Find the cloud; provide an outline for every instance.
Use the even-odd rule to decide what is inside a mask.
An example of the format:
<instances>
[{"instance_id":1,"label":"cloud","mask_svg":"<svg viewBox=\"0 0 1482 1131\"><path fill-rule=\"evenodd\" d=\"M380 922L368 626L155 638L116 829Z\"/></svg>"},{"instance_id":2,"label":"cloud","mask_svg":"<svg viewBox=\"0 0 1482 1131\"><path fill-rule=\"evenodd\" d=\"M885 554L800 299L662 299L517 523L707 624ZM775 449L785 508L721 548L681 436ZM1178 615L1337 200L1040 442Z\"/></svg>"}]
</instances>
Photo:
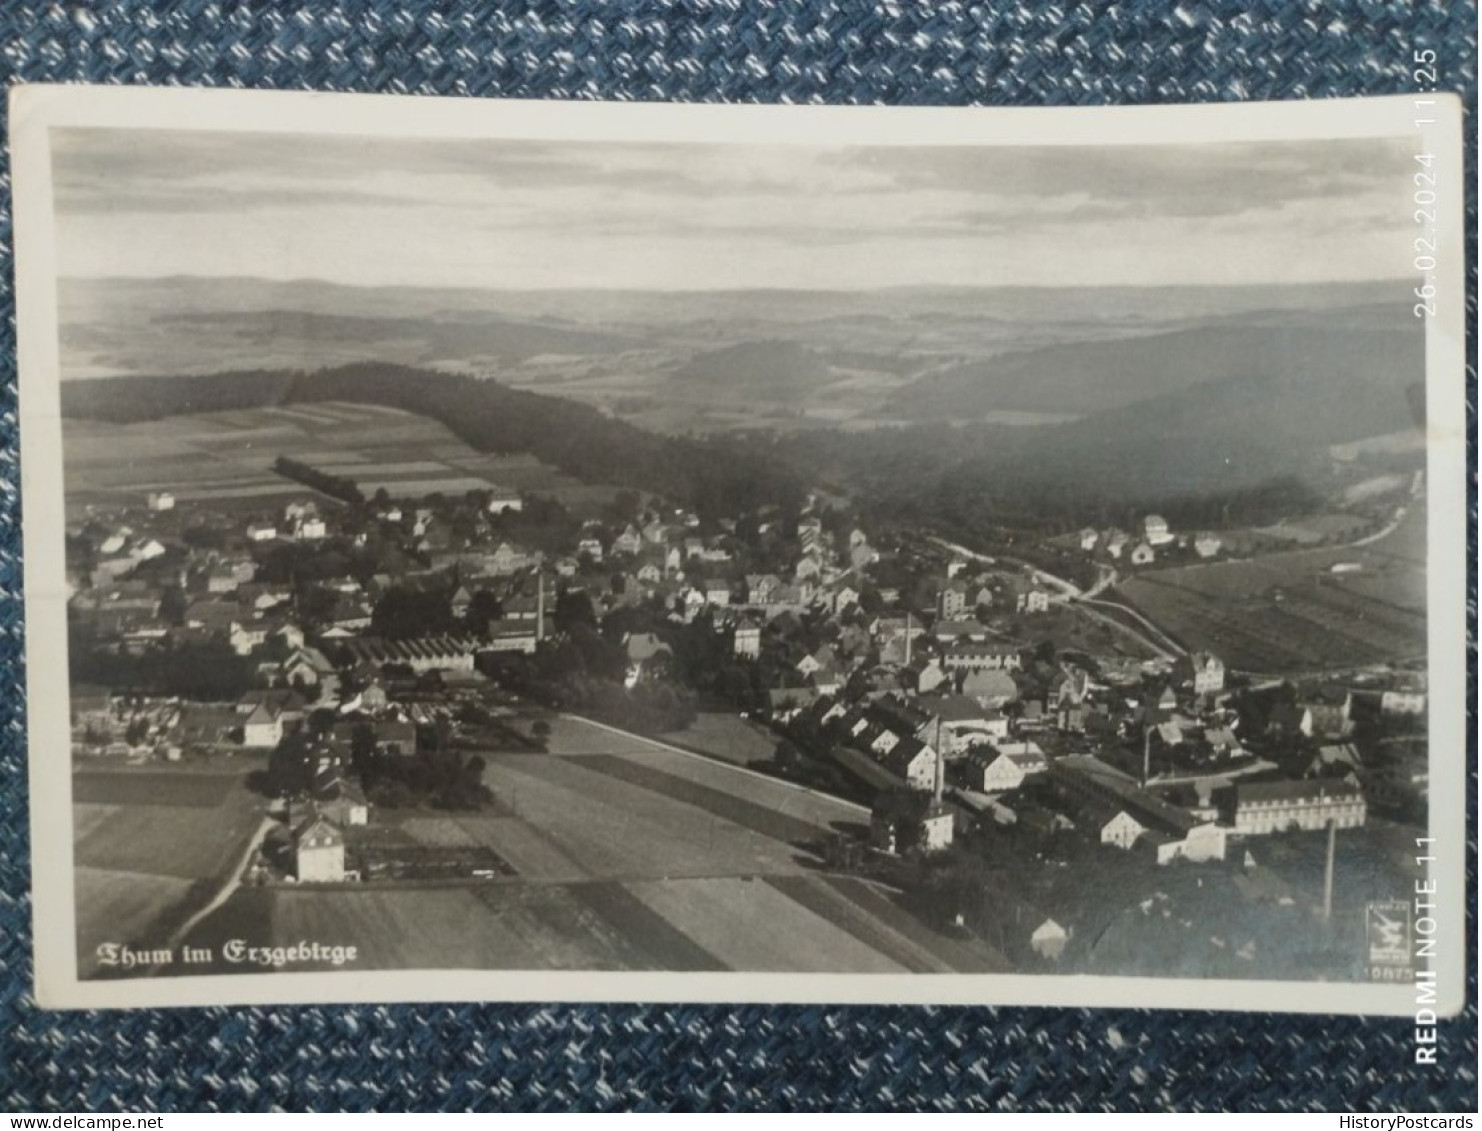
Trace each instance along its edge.
<instances>
[{"instance_id":1,"label":"cloud","mask_svg":"<svg viewBox=\"0 0 1482 1131\"><path fill-rule=\"evenodd\" d=\"M1233 269L1249 282L1331 277L1383 277L1404 272L1394 252L1409 220L1410 143L1406 140L1118 147L857 147L462 140L143 130L57 130L52 143L59 233L66 273L303 276L353 283L415 281L428 285L669 287L771 285L802 279L819 286L862 287L923 283L1228 281Z\"/></svg>"}]
</instances>

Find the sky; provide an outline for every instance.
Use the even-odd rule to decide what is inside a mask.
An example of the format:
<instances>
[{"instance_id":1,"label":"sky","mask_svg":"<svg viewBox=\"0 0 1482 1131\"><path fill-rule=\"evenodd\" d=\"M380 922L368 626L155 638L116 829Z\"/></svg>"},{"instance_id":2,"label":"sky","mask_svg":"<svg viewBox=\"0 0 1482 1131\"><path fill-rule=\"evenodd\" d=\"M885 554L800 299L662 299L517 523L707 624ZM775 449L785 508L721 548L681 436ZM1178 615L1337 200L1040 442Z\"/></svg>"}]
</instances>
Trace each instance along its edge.
<instances>
[{"instance_id":1,"label":"sky","mask_svg":"<svg viewBox=\"0 0 1482 1131\"><path fill-rule=\"evenodd\" d=\"M854 289L912 286L1263 284L1391 279L1409 274L1414 224L1410 200L1414 141L1407 139L1158 146L1050 147L873 147L436 140L147 130L58 129L52 137L59 271L63 277L249 276L272 280L311 278L346 284L481 287L504 289L601 288L674 290L766 287Z\"/></svg>"}]
</instances>

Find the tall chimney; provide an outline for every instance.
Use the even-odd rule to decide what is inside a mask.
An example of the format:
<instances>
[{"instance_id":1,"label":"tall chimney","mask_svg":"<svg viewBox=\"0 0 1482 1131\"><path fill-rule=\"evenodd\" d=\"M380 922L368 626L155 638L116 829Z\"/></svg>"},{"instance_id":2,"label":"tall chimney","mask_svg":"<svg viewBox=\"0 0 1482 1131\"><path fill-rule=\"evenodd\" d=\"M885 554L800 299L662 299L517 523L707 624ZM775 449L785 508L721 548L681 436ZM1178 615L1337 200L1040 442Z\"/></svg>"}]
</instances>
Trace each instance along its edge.
<instances>
[{"instance_id":1,"label":"tall chimney","mask_svg":"<svg viewBox=\"0 0 1482 1131\"><path fill-rule=\"evenodd\" d=\"M936 729L936 740L934 745L935 761L934 786L933 793L934 803L939 806L942 801L944 786L944 757L941 739L941 721L938 715Z\"/></svg>"},{"instance_id":2,"label":"tall chimney","mask_svg":"<svg viewBox=\"0 0 1482 1131\"><path fill-rule=\"evenodd\" d=\"M910 667L912 656L912 615L908 610L906 620L905 666Z\"/></svg>"},{"instance_id":3,"label":"tall chimney","mask_svg":"<svg viewBox=\"0 0 1482 1131\"><path fill-rule=\"evenodd\" d=\"M1332 912L1337 823L1331 818L1328 822L1328 840L1324 882L1323 919L1325 923L1330 923L1332 918Z\"/></svg>"},{"instance_id":4,"label":"tall chimney","mask_svg":"<svg viewBox=\"0 0 1482 1131\"><path fill-rule=\"evenodd\" d=\"M544 571L537 569L537 615L536 638L538 644L544 640L544 622L545 612L544 589Z\"/></svg>"}]
</instances>

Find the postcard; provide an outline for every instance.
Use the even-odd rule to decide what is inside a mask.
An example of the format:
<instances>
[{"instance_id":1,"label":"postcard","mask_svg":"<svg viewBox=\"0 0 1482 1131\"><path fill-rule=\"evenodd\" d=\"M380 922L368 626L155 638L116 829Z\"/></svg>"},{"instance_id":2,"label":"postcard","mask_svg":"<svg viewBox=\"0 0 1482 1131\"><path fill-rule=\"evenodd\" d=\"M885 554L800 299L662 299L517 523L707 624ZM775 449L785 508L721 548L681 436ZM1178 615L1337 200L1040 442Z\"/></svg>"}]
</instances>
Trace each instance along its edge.
<instances>
[{"instance_id":1,"label":"postcard","mask_svg":"<svg viewBox=\"0 0 1482 1131\"><path fill-rule=\"evenodd\" d=\"M1446 1016L1464 1003L1466 830L1464 272L1461 105L1451 96L1265 104L1038 110L581 104L228 91L23 86L12 92L37 997L45 1007L449 1000L993 1003Z\"/></svg>"}]
</instances>

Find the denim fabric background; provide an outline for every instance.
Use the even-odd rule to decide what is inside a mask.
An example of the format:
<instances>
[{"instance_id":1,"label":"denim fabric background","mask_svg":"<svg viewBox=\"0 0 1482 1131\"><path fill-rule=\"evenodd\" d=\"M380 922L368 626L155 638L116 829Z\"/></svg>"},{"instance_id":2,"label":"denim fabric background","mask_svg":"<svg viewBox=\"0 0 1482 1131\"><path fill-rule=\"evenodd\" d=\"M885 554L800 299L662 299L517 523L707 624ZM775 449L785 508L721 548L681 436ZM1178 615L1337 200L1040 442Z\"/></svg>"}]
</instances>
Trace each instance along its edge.
<instances>
[{"instance_id":1,"label":"denim fabric background","mask_svg":"<svg viewBox=\"0 0 1482 1131\"><path fill-rule=\"evenodd\" d=\"M1441 1028L1440 1068L1412 1067L1412 1028L1404 1020L1028 1009L445 1006L43 1013L30 1001L31 949L11 243L8 174L0 198L0 277L6 321L0 329L0 447L0 1103L8 1110L541 1108L1044 1109L1229 1109L1476 1110L1475 952L1468 1014ZM1435 48L1444 85L1467 99L1469 138L1475 138L1476 5L1449 0L1185 0L1181 3L929 3L924 0L511 0L504 2L141 0L93 3L0 2L0 74L7 80L291 88L481 96L923 104L1057 105L1310 98L1409 91L1412 50ZM1475 405L1475 141L1468 142L1470 401ZM1475 832L1468 869L1475 890Z\"/></svg>"}]
</instances>

